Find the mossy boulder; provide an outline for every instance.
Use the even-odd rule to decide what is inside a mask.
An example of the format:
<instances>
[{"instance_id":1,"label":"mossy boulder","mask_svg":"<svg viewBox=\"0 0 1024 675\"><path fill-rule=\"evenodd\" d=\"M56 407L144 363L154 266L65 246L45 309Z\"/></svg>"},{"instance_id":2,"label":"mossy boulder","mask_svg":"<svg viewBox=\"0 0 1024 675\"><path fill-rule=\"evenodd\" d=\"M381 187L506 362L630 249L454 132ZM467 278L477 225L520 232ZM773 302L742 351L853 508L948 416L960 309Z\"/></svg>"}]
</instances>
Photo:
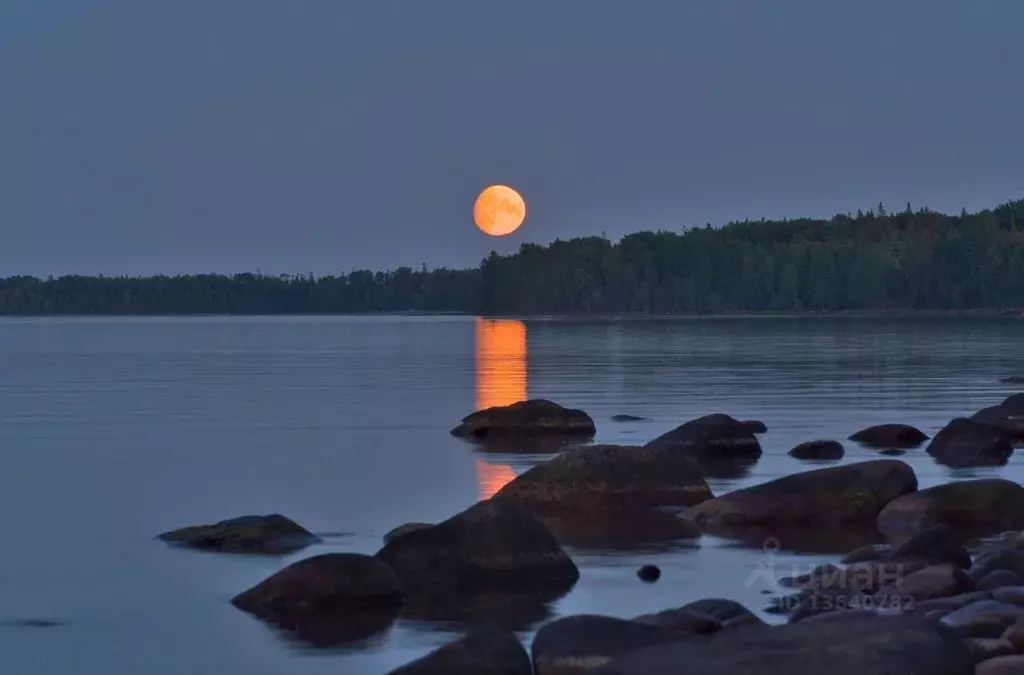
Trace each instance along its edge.
<instances>
[{"instance_id":1,"label":"mossy boulder","mask_svg":"<svg viewBox=\"0 0 1024 675\"><path fill-rule=\"evenodd\" d=\"M884 507L878 515L877 528L889 538L896 539L914 534L935 525L944 524L955 530L961 530L974 534L994 534L1004 530L1024 528L1024 487L1014 482L997 477L953 482L899 496Z\"/></svg>"},{"instance_id":2,"label":"mossy boulder","mask_svg":"<svg viewBox=\"0 0 1024 675\"><path fill-rule=\"evenodd\" d=\"M881 459L797 473L711 499L686 510L681 517L699 526L766 526L804 524L861 524L873 522L886 504L900 496L916 490L917 480L912 468L899 460Z\"/></svg>"}]
</instances>

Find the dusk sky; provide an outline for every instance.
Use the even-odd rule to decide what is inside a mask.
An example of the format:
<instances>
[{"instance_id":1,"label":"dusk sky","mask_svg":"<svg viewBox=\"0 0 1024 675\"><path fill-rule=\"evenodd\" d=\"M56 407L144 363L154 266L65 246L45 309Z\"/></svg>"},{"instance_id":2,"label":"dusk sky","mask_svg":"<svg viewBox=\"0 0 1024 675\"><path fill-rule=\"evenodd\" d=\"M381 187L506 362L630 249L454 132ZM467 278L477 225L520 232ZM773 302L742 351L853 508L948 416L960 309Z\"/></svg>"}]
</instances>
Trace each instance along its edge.
<instances>
[{"instance_id":1,"label":"dusk sky","mask_svg":"<svg viewBox=\"0 0 1024 675\"><path fill-rule=\"evenodd\" d=\"M1024 3L1017 0L730 1L726 0L533 0L501 3L483 0L191 0L2 0L0 18L0 274L236 272L330 273L362 268L473 266L491 250L514 252L520 244L605 232L612 237L643 229L667 229L746 218L831 215L885 203L896 210L907 203L957 213L1024 196L1024 55L1020 45ZM507 183L523 193L528 219L515 234L500 239L484 236L472 224L475 194L491 183Z\"/></svg>"}]
</instances>

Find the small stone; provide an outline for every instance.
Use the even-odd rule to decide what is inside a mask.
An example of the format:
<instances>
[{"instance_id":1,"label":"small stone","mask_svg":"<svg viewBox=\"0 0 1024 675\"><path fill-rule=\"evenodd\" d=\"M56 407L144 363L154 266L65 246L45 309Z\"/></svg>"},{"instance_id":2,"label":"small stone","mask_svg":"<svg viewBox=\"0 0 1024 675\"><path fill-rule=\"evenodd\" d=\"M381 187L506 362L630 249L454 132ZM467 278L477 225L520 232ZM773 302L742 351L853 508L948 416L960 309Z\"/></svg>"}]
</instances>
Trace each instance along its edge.
<instances>
[{"instance_id":1,"label":"small stone","mask_svg":"<svg viewBox=\"0 0 1024 675\"><path fill-rule=\"evenodd\" d=\"M992 590L1004 587L1017 586L1021 585L1022 580L1015 572L1005 569L991 571L979 581L977 585L977 590Z\"/></svg>"},{"instance_id":2,"label":"small stone","mask_svg":"<svg viewBox=\"0 0 1024 675\"><path fill-rule=\"evenodd\" d=\"M637 575L641 580L649 583L657 581L661 575L660 569L654 565L644 565L637 571Z\"/></svg>"}]
</instances>

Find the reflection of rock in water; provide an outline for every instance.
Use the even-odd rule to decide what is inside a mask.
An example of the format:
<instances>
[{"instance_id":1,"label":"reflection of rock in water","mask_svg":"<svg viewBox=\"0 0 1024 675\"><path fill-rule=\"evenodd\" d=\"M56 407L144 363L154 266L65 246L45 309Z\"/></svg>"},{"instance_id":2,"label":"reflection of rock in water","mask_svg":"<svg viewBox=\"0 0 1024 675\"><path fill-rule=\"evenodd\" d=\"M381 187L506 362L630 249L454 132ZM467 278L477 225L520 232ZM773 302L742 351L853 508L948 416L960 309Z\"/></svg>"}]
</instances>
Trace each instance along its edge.
<instances>
[{"instance_id":1,"label":"reflection of rock in water","mask_svg":"<svg viewBox=\"0 0 1024 675\"><path fill-rule=\"evenodd\" d=\"M514 631L530 630L553 615L551 605L569 592L565 587L549 586L518 592L451 593L417 594L411 596L401 616L402 621L414 622L442 630L464 630L475 626L486 625Z\"/></svg>"},{"instance_id":2,"label":"reflection of rock in water","mask_svg":"<svg viewBox=\"0 0 1024 675\"><path fill-rule=\"evenodd\" d=\"M305 621L295 628L279 625L277 628L282 638L299 646L311 647L319 649L337 648L356 649L363 649L382 637L400 615L398 606L390 608L363 609L356 611L341 611L336 614L324 614Z\"/></svg>"},{"instance_id":3,"label":"reflection of rock in water","mask_svg":"<svg viewBox=\"0 0 1024 675\"><path fill-rule=\"evenodd\" d=\"M700 533L691 525L681 520L673 513L656 509L645 509L637 511L607 511L588 513L542 514L541 518L562 545L582 550L590 550L663 552L696 547Z\"/></svg>"},{"instance_id":4,"label":"reflection of rock in water","mask_svg":"<svg viewBox=\"0 0 1024 675\"><path fill-rule=\"evenodd\" d=\"M874 527L846 527L830 525L808 525L803 526L749 527L745 526L729 527L725 526L701 527L701 531L705 534L730 540L731 546L764 550L768 541L773 550L798 554L818 555L833 554L844 554L857 548L885 542L882 536Z\"/></svg>"},{"instance_id":5,"label":"reflection of rock in water","mask_svg":"<svg viewBox=\"0 0 1024 675\"><path fill-rule=\"evenodd\" d=\"M749 475L752 469L756 464L759 458L751 458L738 457L734 458L724 458L716 459L696 458L704 475L709 478L716 479L736 479L743 478Z\"/></svg>"}]
</instances>

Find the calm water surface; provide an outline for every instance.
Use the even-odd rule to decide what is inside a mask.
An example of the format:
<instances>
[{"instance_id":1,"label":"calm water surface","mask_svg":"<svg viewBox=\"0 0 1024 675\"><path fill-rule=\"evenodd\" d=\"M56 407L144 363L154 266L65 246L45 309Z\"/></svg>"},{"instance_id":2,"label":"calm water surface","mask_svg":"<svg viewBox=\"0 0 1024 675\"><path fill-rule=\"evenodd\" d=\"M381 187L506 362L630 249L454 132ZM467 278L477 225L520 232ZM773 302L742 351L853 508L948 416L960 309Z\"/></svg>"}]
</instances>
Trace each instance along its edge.
<instances>
[{"instance_id":1,"label":"calm water surface","mask_svg":"<svg viewBox=\"0 0 1024 675\"><path fill-rule=\"evenodd\" d=\"M404 521L440 521L485 496L543 457L481 453L446 432L476 407L542 396L592 413L602 442L642 443L690 418L714 411L766 422L765 455L747 477L711 481L716 493L808 468L785 453L804 440L842 438L871 423L908 422L932 434L951 418L997 402L1014 390L998 379L1024 372L1024 320L1017 318L751 318L664 320L480 320L469 317L323 318L27 319L0 322L0 538L5 543L0 570L0 644L6 672L30 675L133 672L157 675L382 673L451 638L452 625L401 620L377 639L344 649L315 652L289 642L228 604L229 598L294 560L325 551L375 552L382 534ZM646 545L569 548L583 575L572 592L545 609L553 615L586 611L631 616L711 596L732 598L764 608L766 584L749 579L766 562L782 567L828 559L791 540L774 556L721 539L708 538ZM152 538L161 531L247 513L283 512L324 537L326 543L285 558L246 558L171 549ZM1019 456L1002 469L952 473L917 450L906 455L924 485L979 475L1024 476ZM633 572L643 562L656 562L664 571L659 584L642 585ZM617 412L644 415L643 423L617 424L608 419ZM875 456L847 442L846 463Z\"/></svg>"}]
</instances>

